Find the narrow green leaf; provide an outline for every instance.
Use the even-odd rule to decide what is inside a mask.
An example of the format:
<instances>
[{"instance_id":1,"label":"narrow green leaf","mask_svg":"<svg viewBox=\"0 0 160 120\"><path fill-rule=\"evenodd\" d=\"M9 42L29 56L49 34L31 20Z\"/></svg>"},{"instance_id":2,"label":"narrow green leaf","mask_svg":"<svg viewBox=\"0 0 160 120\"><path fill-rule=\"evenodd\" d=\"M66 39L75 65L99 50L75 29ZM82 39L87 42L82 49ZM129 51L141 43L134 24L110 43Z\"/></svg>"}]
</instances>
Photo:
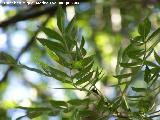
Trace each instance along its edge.
<instances>
[{"instance_id":1,"label":"narrow green leaf","mask_svg":"<svg viewBox=\"0 0 160 120\"><path fill-rule=\"evenodd\" d=\"M92 56L87 57L82 60L82 66L86 66L92 62L94 58L94 55L90 55Z\"/></svg>"},{"instance_id":2,"label":"narrow green leaf","mask_svg":"<svg viewBox=\"0 0 160 120\"><path fill-rule=\"evenodd\" d=\"M150 75L151 72L148 66L146 66L144 74L144 81L148 84L150 82L151 74Z\"/></svg>"},{"instance_id":3,"label":"narrow green leaf","mask_svg":"<svg viewBox=\"0 0 160 120\"><path fill-rule=\"evenodd\" d=\"M130 68L140 66L141 63L139 62L134 62L130 63L120 63L121 66L126 68Z\"/></svg>"},{"instance_id":4,"label":"narrow green leaf","mask_svg":"<svg viewBox=\"0 0 160 120\"><path fill-rule=\"evenodd\" d=\"M33 71L40 74L48 76L47 75L47 74L42 71L38 69L29 67L20 63L20 64L15 67L26 69L32 71Z\"/></svg>"},{"instance_id":5,"label":"narrow green leaf","mask_svg":"<svg viewBox=\"0 0 160 120\"><path fill-rule=\"evenodd\" d=\"M88 66L92 61L93 63L93 55L92 55L88 57L87 57L82 60L76 61L72 63L72 67L73 69L77 69L81 68L81 69L85 67L86 66Z\"/></svg>"},{"instance_id":6,"label":"narrow green leaf","mask_svg":"<svg viewBox=\"0 0 160 120\"><path fill-rule=\"evenodd\" d=\"M50 76L55 78L59 80L62 80L63 77L64 81L67 79L68 81L69 77L69 76L65 73L64 72L54 68L50 66L49 66L41 61L37 61L40 66L41 66L44 71L45 73L46 71L46 74L50 75Z\"/></svg>"},{"instance_id":7,"label":"narrow green leaf","mask_svg":"<svg viewBox=\"0 0 160 120\"><path fill-rule=\"evenodd\" d=\"M16 64L17 63L15 59L11 56L8 54L4 52L0 52L0 64Z\"/></svg>"},{"instance_id":8,"label":"narrow green leaf","mask_svg":"<svg viewBox=\"0 0 160 120\"><path fill-rule=\"evenodd\" d=\"M57 24L59 29L63 34L64 29L64 25L65 17L64 12L61 6L58 7L57 16Z\"/></svg>"},{"instance_id":9,"label":"narrow green leaf","mask_svg":"<svg viewBox=\"0 0 160 120\"><path fill-rule=\"evenodd\" d=\"M152 62L147 60L143 61L143 60L139 58L135 60L138 60L136 61L145 62L142 64L153 67L158 67L158 65L156 65L156 64Z\"/></svg>"},{"instance_id":10,"label":"narrow green leaf","mask_svg":"<svg viewBox=\"0 0 160 120\"><path fill-rule=\"evenodd\" d=\"M116 69L116 74L119 74L120 70L120 65L119 67L122 57L122 48L121 46L118 52L117 60Z\"/></svg>"},{"instance_id":11,"label":"narrow green leaf","mask_svg":"<svg viewBox=\"0 0 160 120\"><path fill-rule=\"evenodd\" d=\"M136 59L142 56L143 54L144 56L145 50L143 49L138 49L134 50L135 49L132 50L127 52L128 57L134 59Z\"/></svg>"},{"instance_id":12,"label":"narrow green leaf","mask_svg":"<svg viewBox=\"0 0 160 120\"><path fill-rule=\"evenodd\" d=\"M154 50L154 55L155 59L160 66L160 57Z\"/></svg>"},{"instance_id":13,"label":"narrow green leaf","mask_svg":"<svg viewBox=\"0 0 160 120\"><path fill-rule=\"evenodd\" d=\"M82 99L84 100L78 99L73 99L71 100L70 100L66 103L68 103L75 106L84 105L85 103L85 105L89 103L90 102L92 101L89 99Z\"/></svg>"},{"instance_id":14,"label":"narrow green leaf","mask_svg":"<svg viewBox=\"0 0 160 120\"><path fill-rule=\"evenodd\" d=\"M160 67L156 66L158 67L155 67L150 69L152 74L155 74L156 72L156 74L159 73L160 73Z\"/></svg>"},{"instance_id":15,"label":"narrow green leaf","mask_svg":"<svg viewBox=\"0 0 160 120\"><path fill-rule=\"evenodd\" d=\"M123 74L114 76L115 78L120 79L131 77L132 73L125 73L127 74Z\"/></svg>"},{"instance_id":16,"label":"narrow green leaf","mask_svg":"<svg viewBox=\"0 0 160 120\"><path fill-rule=\"evenodd\" d=\"M65 50L63 46L59 43L49 40L42 38L37 38L38 41L44 46L48 47L51 51L58 52L58 51L64 53L65 53Z\"/></svg>"},{"instance_id":17,"label":"narrow green leaf","mask_svg":"<svg viewBox=\"0 0 160 120\"><path fill-rule=\"evenodd\" d=\"M146 38L150 31L151 27L151 23L147 17L146 20L145 18L143 22L139 24L138 29L139 34L143 37Z\"/></svg>"},{"instance_id":18,"label":"narrow green leaf","mask_svg":"<svg viewBox=\"0 0 160 120\"><path fill-rule=\"evenodd\" d=\"M21 119L28 116L26 114L25 116L21 116L15 119L18 120L23 120Z\"/></svg>"},{"instance_id":19,"label":"narrow green leaf","mask_svg":"<svg viewBox=\"0 0 160 120\"><path fill-rule=\"evenodd\" d=\"M48 116L56 116L60 114L60 111L58 110L52 110L52 112L50 112L49 111Z\"/></svg>"},{"instance_id":20,"label":"narrow green leaf","mask_svg":"<svg viewBox=\"0 0 160 120\"><path fill-rule=\"evenodd\" d=\"M83 56L83 58L86 54L87 53L85 49L83 48L82 47L81 52Z\"/></svg>"},{"instance_id":21,"label":"narrow green leaf","mask_svg":"<svg viewBox=\"0 0 160 120\"><path fill-rule=\"evenodd\" d=\"M156 82L159 76L158 72L156 70L156 72L151 78L151 82L150 87Z\"/></svg>"},{"instance_id":22,"label":"narrow green leaf","mask_svg":"<svg viewBox=\"0 0 160 120\"><path fill-rule=\"evenodd\" d=\"M93 61L87 66L86 66L79 72L74 75L73 78L79 78L84 76L89 73L92 68L94 62Z\"/></svg>"},{"instance_id":23,"label":"narrow green leaf","mask_svg":"<svg viewBox=\"0 0 160 120\"><path fill-rule=\"evenodd\" d=\"M59 101L51 100L50 102L53 107L58 108L64 108L64 109L68 108L68 106L66 102L64 101Z\"/></svg>"},{"instance_id":24,"label":"narrow green leaf","mask_svg":"<svg viewBox=\"0 0 160 120\"><path fill-rule=\"evenodd\" d=\"M158 35L159 35L160 31L160 28L159 28L153 32L148 38L147 41L149 41L153 39Z\"/></svg>"},{"instance_id":25,"label":"narrow green leaf","mask_svg":"<svg viewBox=\"0 0 160 120\"><path fill-rule=\"evenodd\" d=\"M90 81L91 77L92 79L93 72L94 71L90 72L85 76L79 80L74 84L79 85L80 85L88 81Z\"/></svg>"},{"instance_id":26,"label":"narrow green leaf","mask_svg":"<svg viewBox=\"0 0 160 120\"><path fill-rule=\"evenodd\" d=\"M45 27L41 27L41 30L50 38L55 39L62 43L63 43L63 39L60 34L53 30Z\"/></svg>"},{"instance_id":27,"label":"narrow green leaf","mask_svg":"<svg viewBox=\"0 0 160 120\"><path fill-rule=\"evenodd\" d=\"M153 48L154 50L155 45L156 47L160 41L160 39L158 37L157 40L153 42L153 44L148 48L146 52L151 51Z\"/></svg>"},{"instance_id":28,"label":"narrow green leaf","mask_svg":"<svg viewBox=\"0 0 160 120\"><path fill-rule=\"evenodd\" d=\"M157 67L159 66L154 63L150 61L146 61L145 59L144 64L145 65L147 65L153 67Z\"/></svg>"},{"instance_id":29,"label":"narrow green leaf","mask_svg":"<svg viewBox=\"0 0 160 120\"><path fill-rule=\"evenodd\" d=\"M80 50L81 49L84 47L85 41L83 36L82 38L80 46Z\"/></svg>"},{"instance_id":30,"label":"narrow green leaf","mask_svg":"<svg viewBox=\"0 0 160 120\"><path fill-rule=\"evenodd\" d=\"M29 112L33 112L36 111L34 112L38 111L36 112L41 111L50 111L52 109L45 107L39 107L35 108L31 107L26 107L18 106L17 108L29 111Z\"/></svg>"},{"instance_id":31,"label":"narrow green leaf","mask_svg":"<svg viewBox=\"0 0 160 120\"><path fill-rule=\"evenodd\" d=\"M121 85L128 84L130 82L128 81L124 82L114 85L109 86L111 87L120 86Z\"/></svg>"},{"instance_id":32,"label":"narrow green leaf","mask_svg":"<svg viewBox=\"0 0 160 120\"><path fill-rule=\"evenodd\" d=\"M138 98L142 98L146 96L142 96L140 95L138 96L126 96L129 98L133 98L137 99Z\"/></svg>"},{"instance_id":33,"label":"narrow green leaf","mask_svg":"<svg viewBox=\"0 0 160 120\"><path fill-rule=\"evenodd\" d=\"M59 63L59 57L53 52L48 48L46 47L47 52L49 56L50 56L52 60L57 61L55 62Z\"/></svg>"},{"instance_id":34,"label":"narrow green leaf","mask_svg":"<svg viewBox=\"0 0 160 120\"><path fill-rule=\"evenodd\" d=\"M66 33L68 33L72 32L75 22L75 19L77 18L73 17L72 20L71 20L66 28Z\"/></svg>"},{"instance_id":35,"label":"narrow green leaf","mask_svg":"<svg viewBox=\"0 0 160 120\"><path fill-rule=\"evenodd\" d=\"M79 111L79 115L82 117L94 116L95 114L96 113L90 110L86 110L88 109L81 111Z\"/></svg>"},{"instance_id":36,"label":"narrow green leaf","mask_svg":"<svg viewBox=\"0 0 160 120\"><path fill-rule=\"evenodd\" d=\"M146 88L140 88L132 87L132 90L136 92L146 92Z\"/></svg>"},{"instance_id":37,"label":"narrow green leaf","mask_svg":"<svg viewBox=\"0 0 160 120\"><path fill-rule=\"evenodd\" d=\"M32 119L36 118L42 115L44 113L42 112L28 112L27 114L27 118L28 116L31 120Z\"/></svg>"}]
</instances>

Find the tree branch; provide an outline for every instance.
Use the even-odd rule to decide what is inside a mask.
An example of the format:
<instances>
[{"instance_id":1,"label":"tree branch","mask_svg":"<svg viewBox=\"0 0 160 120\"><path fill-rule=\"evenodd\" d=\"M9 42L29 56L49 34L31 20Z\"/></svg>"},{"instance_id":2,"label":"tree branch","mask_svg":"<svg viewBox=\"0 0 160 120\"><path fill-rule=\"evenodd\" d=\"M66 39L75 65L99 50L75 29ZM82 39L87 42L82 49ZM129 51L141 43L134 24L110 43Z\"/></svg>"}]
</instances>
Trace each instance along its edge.
<instances>
[{"instance_id":1,"label":"tree branch","mask_svg":"<svg viewBox=\"0 0 160 120\"><path fill-rule=\"evenodd\" d=\"M39 7L36 7L35 4L34 4L26 10L22 11L21 13L17 14L14 16L4 21L0 22L0 27L6 27L13 24L18 22L20 21L27 20L33 18L34 18L47 14L52 14L54 15L57 8L57 5L53 5L49 4L43 5ZM63 4L63 7L71 6L74 4L69 4L67 5ZM91 0L89 0L82 0L79 2L87 2ZM75 0L68 0L69 3L71 3ZM31 7L34 6L35 6L35 9L30 9L34 7ZM62 0L64 1L66 0Z\"/></svg>"}]
</instances>

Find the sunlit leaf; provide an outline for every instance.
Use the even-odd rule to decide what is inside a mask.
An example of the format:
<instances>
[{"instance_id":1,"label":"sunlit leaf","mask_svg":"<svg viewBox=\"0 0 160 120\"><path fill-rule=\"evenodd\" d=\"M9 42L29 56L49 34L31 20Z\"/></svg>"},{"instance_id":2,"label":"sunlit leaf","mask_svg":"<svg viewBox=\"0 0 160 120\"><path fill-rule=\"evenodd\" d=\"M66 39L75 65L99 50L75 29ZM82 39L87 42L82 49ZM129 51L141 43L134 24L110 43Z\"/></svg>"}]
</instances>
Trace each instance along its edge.
<instances>
[{"instance_id":1,"label":"sunlit leaf","mask_svg":"<svg viewBox=\"0 0 160 120\"><path fill-rule=\"evenodd\" d=\"M63 43L63 39L61 35L55 31L49 28L43 27L41 27L41 29L49 38L56 39L58 41Z\"/></svg>"},{"instance_id":2,"label":"sunlit leaf","mask_svg":"<svg viewBox=\"0 0 160 120\"><path fill-rule=\"evenodd\" d=\"M62 45L62 44L49 40L42 38L37 38L37 39L42 45L47 47L48 48L52 51L56 52L61 51L59 52L65 53L65 49Z\"/></svg>"}]
</instances>

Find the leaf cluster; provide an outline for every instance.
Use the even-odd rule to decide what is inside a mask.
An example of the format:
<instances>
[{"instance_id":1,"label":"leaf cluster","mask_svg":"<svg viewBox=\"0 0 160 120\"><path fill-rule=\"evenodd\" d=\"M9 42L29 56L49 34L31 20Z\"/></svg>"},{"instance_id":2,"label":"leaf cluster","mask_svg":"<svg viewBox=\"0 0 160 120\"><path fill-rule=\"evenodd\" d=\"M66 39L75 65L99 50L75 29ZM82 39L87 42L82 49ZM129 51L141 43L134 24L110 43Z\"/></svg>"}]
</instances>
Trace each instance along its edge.
<instances>
[{"instance_id":1,"label":"leaf cluster","mask_svg":"<svg viewBox=\"0 0 160 120\"><path fill-rule=\"evenodd\" d=\"M65 14L60 6L57 13L57 23L59 30L58 32L54 30L45 27L41 27L41 30L46 34L47 38L36 38L46 50L51 59L56 62L60 65L64 67L68 71L61 70L53 66L47 64L37 59L37 63L40 67L40 69L35 68L31 68L27 66L17 62L14 58L7 54L2 52L0 54L0 64L7 64L11 65L15 67L27 69L52 78L71 85L73 88L58 88L56 89L78 90L86 92L86 99L75 99L67 101L60 101L52 100L48 101L48 106L44 107L29 108L25 107L18 107L18 108L26 110L28 114L16 119L18 120L24 117L29 117L30 119L38 117L44 114L48 116L54 116L61 115L62 119L69 120L84 120L88 119L93 120L101 120L108 119L113 116L120 120L122 119L133 120L153 120L151 119L160 115L153 115L159 111L155 111L157 97L160 91L160 85L158 80L159 76L160 68L160 57L154 49L159 43L160 28L151 33L151 24L148 18L144 19L144 20L138 27L138 31L139 35L131 39L129 45L124 49L124 51L122 47L119 51L117 59L116 75L114 77L118 79L118 84L111 86L116 87L119 91L119 93L114 100L109 100L97 89L96 84L103 76L102 71L98 67L94 70L94 55L87 56L87 52L84 47L85 41L83 37L79 39L77 29L74 25L75 21L74 17L66 26ZM139 73L143 73L143 80L146 87L135 87L134 84L137 80ZM150 61L149 58L154 55L155 62ZM95 98L91 98L92 94Z\"/></svg>"}]
</instances>

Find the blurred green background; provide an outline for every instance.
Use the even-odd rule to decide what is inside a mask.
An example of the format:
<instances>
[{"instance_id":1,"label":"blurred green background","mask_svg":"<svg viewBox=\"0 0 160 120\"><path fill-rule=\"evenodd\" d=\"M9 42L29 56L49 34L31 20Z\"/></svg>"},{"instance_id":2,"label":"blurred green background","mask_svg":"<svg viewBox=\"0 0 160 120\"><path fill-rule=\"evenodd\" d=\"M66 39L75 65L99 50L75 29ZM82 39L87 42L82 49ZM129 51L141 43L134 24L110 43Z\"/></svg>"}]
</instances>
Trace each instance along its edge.
<instances>
[{"instance_id":1,"label":"blurred green background","mask_svg":"<svg viewBox=\"0 0 160 120\"><path fill-rule=\"evenodd\" d=\"M114 98L116 94L116 90L112 87L108 86L117 83L116 79L112 77L115 73L116 61L117 57L117 53L120 47L126 47L128 43L130 38L138 34L137 29L138 24L146 17L150 17L149 18L152 24L152 30L154 30L160 26L160 0L84 0L80 1L79 5L70 5L64 8L66 11L66 18L70 21L76 13L77 19L76 25L79 29L79 33L84 36L84 37L87 42L85 45L90 54L96 53L96 65L102 67L105 75L101 82L97 84L98 88L102 91L104 95L110 99ZM16 58L22 63L31 67L36 67L34 61L36 57L43 60L49 64L53 64L58 67L61 67L57 65L57 64L50 60L45 51L39 43L35 41L35 36L40 36L45 37L43 33L38 30L39 28L38 26L44 25L52 29L57 30L56 19L55 15L56 11L56 5L22 5L18 4L12 5L4 5L0 4L0 51L6 52L10 54ZM73 98L85 98L83 92L74 91L56 90L51 88L66 87L66 84L63 84L56 80L51 79L33 72L26 70L15 69L9 70L9 66L4 65L0 65L0 120L6 120L10 119L13 120L20 116L25 115L25 111L16 109L13 108L18 105L29 107L30 106L35 106L44 105L47 99L66 100ZM51 117L47 119L45 115L44 118L37 118L36 120L46 119L53 120L58 120L58 117ZM5 0L0 0L1 4ZM160 108L158 105L156 109ZM24 120L28 120L26 117ZM156 49L159 50L158 46Z\"/></svg>"}]
</instances>

